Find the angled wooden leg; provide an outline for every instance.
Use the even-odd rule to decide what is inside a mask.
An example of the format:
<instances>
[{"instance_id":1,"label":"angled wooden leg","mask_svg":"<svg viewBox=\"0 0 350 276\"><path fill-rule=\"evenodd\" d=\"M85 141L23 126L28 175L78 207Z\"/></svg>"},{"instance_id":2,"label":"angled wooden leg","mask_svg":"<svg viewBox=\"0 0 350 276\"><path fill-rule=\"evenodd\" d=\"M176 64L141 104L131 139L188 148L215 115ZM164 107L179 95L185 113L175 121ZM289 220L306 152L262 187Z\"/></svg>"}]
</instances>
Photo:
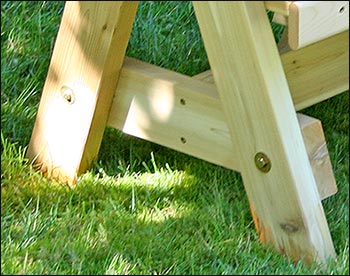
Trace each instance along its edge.
<instances>
[{"instance_id":1,"label":"angled wooden leg","mask_svg":"<svg viewBox=\"0 0 350 276\"><path fill-rule=\"evenodd\" d=\"M74 183L78 174L86 170L97 156L115 90L117 85L119 73L123 62L137 8L139 2L125 1L113 2L93 1L67 1L63 15L52 57L37 116L30 143L26 155L37 164L50 176L65 182Z\"/></svg>"},{"instance_id":2,"label":"angled wooden leg","mask_svg":"<svg viewBox=\"0 0 350 276\"><path fill-rule=\"evenodd\" d=\"M230 132L233 146L237 151L237 156L231 157L240 160L240 169L247 195L253 211L256 224L261 240L271 243L281 252L285 253L295 260L304 259L309 263L315 260L321 262L335 255L332 241L328 226L298 123L287 82L263 3L256 1L204 2L194 1L194 7L217 88Z\"/></svg>"}]
</instances>

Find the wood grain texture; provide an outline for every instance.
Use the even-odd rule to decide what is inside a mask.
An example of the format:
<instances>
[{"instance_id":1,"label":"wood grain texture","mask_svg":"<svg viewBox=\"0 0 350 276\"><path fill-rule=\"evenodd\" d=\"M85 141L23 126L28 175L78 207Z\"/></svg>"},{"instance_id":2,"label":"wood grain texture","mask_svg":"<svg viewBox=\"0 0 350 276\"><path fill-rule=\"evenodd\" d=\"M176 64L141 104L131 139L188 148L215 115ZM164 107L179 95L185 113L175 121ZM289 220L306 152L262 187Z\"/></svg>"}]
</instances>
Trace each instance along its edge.
<instances>
[{"instance_id":1,"label":"wood grain texture","mask_svg":"<svg viewBox=\"0 0 350 276\"><path fill-rule=\"evenodd\" d=\"M294 1L289 5L288 28L288 36L291 49L295 50L345 31L349 29L349 1Z\"/></svg>"},{"instance_id":2,"label":"wood grain texture","mask_svg":"<svg viewBox=\"0 0 350 276\"><path fill-rule=\"evenodd\" d=\"M263 3L258 1L234 2L195 2L193 4L215 81L231 136L233 147L238 149L236 157L241 160L240 169L249 201L256 214L255 223L262 240L274 245L276 249L296 260L304 259L308 264L315 260L324 264L327 259L335 256L332 240L317 188L298 123L288 85ZM254 156L259 152L265 153L271 161L272 167L268 173L263 173L255 167Z\"/></svg>"},{"instance_id":3,"label":"wood grain texture","mask_svg":"<svg viewBox=\"0 0 350 276\"><path fill-rule=\"evenodd\" d=\"M349 31L344 32L295 51L290 51L284 46L280 47L281 52L280 56L295 108L297 111L313 105L344 92L349 91ZM209 70L201 73L200 78L207 81L214 82L211 70Z\"/></svg>"},{"instance_id":4,"label":"wood grain texture","mask_svg":"<svg viewBox=\"0 0 350 276\"><path fill-rule=\"evenodd\" d=\"M298 122L303 138L308 156L316 182L319 194L322 200L336 193L338 191L329 155L321 121L315 118L299 113L297 113ZM201 73L193 77L193 78L213 83L215 79L210 78L206 75ZM226 153L231 151L231 156L235 156L235 151L230 150L232 147L229 137L227 137L227 146ZM221 104L218 98L219 103L216 105L221 109ZM224 120L224 117L222 113L222 118L218 118L218 120ZM225 129L225 133L229 133L228 129ZM226 128L228 124L224 124Z\"/></svg>"},{"instance_id":5,"label":"wood grain texture","mask_svg":"<svg viewBox=\"0 0 350 276\"><path fill-rule=\"evenodd\" d=\"M108 121L108 125L129 134L179 151L227 168L238 171L240 160L235 158L237 149L233 148L229 132L215 85L199 82L201 75L197 75L192 78L163 68L130 58L126 57L121 71L117 89L117 95L114 99ZM312 167L321 199L326 198L337 191L320 120L298 113L298 120Z\"/></svg>"},{"instance_id":6,"label":"wood grain texture","mask_svg":"<svg viewBox=\"0 0 350 276\"><path fill-rule=\"evenodd\" d=\"M324 199L336 193L338 189L336 183L327 147L327 145L322 126L321 121L306 115L298 113L298 119L306 149L317 186L321 199Z\"/></svg>"},{"instance_id":7,"label":"wood grain texture","mask_svg":"<svg viewBox=\"0 0 350 276\"><path fill-rule=\"evenodd\" d=\"M232 169L238 170L240 160L233 158L229 132L224 119L215 86L163 68L130 58L125 58L117 90L118 96L114 98L108 122L109 126L119 129L128 134L139 137L216 164Z\"/></svg>"},{"instance_id":8,"label":"wood grain texture","mask_svg":"<svg viewBox=\"0 0 350 276\"><path fill-rule=\"evenodd\" d=\"M282 54L281 59L291 92L296 110L300 110L320 102L349 90L349 31L344 32L295 51L292 51Z\"/></svg>"},{"instance_id":9,"label":"wood grain texture","mask_svg":"<svg viewBox=\"0 0 350 276\"><path fill-rule=\"evenodd\" d=\"M294 1L264 1L265 8L268 10L270 10L283 16L288 16L289 14L289 5Z\"/></svg>"},{"instance_id":10,"label":"wood grain texture","mask_svg":"<svg viewBox=\"0 0 350 276\"><path fill-rule=\"evenodd\" d=\"M64 10L51 61L27 154L49 177L53 177L63 182L74 183L78 174L86 170L95 159L97 155L118 80L118 75L123 62L125 53L138 4L137 2L67 1Z\"/></svg>"},{"instance_id":11,"label":"wood grain texture","mask_svg":"<svg viewBox=\"0 0 350 276\"><path fill-rule=\"evenodd\" d=\"M272 20L272 22L282 25L287 26L288 24L288 17L286 16L284 16L278 13L274 13Z\"/></svg>"}]
</instances>

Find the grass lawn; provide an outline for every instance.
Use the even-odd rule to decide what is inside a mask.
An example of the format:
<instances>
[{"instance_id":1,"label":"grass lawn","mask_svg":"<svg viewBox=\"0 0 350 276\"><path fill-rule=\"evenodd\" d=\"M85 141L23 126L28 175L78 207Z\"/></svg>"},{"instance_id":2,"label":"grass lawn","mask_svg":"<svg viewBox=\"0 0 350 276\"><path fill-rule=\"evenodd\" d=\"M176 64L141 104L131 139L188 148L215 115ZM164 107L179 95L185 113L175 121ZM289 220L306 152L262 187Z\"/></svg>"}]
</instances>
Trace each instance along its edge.
<instances>
[{"instance_id":1,"label":"grass lawn","mask_svg":"<svg viewBox=\"0 0 350 276\"><path fill-rule=\"evenodd\" d=\"M287 258L259 242L252 220L241 177L237 173L161 146L124 134L116 130L107 128L104 135L98 160L89 171L82 175L74 189L47 179L33 170L24 157L28 145L65 2L49 1L30 2L1 1L1 274L215 274L304 274L349 275L349 92L344 93L301 111L322 121L339 192L323 202L338 259L329 262L323 270L316 264L306 268L301 262L294 264ZM127 55L191 76L210 68L208 63L191 2L148 2L140 2L137 17L127 51ZM274 27L276 40L279 36L280 29Z\"/></svg>"}]
</instances>

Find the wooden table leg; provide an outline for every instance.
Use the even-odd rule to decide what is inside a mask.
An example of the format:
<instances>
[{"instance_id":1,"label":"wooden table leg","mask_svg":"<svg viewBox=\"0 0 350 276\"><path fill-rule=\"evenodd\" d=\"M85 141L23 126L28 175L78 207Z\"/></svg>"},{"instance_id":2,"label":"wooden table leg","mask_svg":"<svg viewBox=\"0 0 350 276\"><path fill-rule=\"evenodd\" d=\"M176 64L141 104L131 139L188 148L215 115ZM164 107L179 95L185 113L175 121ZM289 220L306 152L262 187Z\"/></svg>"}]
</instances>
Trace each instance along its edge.
<instances>
[{"instance_id":1,"label":"wooden table leg","mask_svg":"<svg viewBox=\"0 0 350 276\"><path fill-rule=\"evenodd\" d=\"M27 153L28 157L41 167L42 171L59 180L73 185L78 174L88 169L92 162L96 159L108 117L112 101L117 85L119 73L124 60L125 53L138 5L137 1L111 1L67 1L65 7L60 27L54 49L37 116Z\"/></svg>"},{"instance_id":2,"label":"wooden table leg","mask_svg":"<svg viewBox=\"0 0 350 276\"><path fill-rule=\"evenodd\" d=\"M278 251L285 253L295 260L304 259L308 263L314 260L324 262L335 254L328 226L298 123L296 114L280 58L263 2L256 1L208 2L195 1L193 3L215 81L230 132L233 146L238 149L236 159L240 160L240 170L249 201L251 205L256 226L262 240L274 245Z\"/></svg>"}]
</instances>

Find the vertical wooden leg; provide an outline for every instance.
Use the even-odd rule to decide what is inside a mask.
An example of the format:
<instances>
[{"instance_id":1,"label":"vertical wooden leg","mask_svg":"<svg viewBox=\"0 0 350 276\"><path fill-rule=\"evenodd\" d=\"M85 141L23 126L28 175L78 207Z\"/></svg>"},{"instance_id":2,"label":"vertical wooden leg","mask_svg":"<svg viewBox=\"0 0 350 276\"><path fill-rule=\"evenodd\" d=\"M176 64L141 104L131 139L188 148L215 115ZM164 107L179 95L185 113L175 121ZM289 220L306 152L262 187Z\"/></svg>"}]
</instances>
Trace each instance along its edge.
<instances>
[{"instance_id":1,"label":"vertical wooden leg","mask_svg":"<svg viewBox=\"0 0 350 276\"><path fill-rule=\"evenodd\" d=\"M41 167L42 171L61 181L73 184L78 174L86 170L97 156L114 94L116 89L120 71L139 2L129 1L110 2L98 1L67 1L62 18L40 104L35 124L27 153L28 157Z\"/></svg>"},{"instance_id":2,"label":"vertical wooden leg","mask_svg":"<svg viewBox=\"0 0 350 276\"><path fill-rule=\"evenodd\" d=\"M261 240L271 243L280 251L297 260L304 258L306 262L316 261L324 262L335 254L328 226L298 123L287 82L263 3L258 1L206 2L194 1L194 7L219 95L230 131L233 145L238 150L237 155L232 157L241 160L240 170L249 201L254 212L255 221Z\"/></svg>"}]
</instances>

